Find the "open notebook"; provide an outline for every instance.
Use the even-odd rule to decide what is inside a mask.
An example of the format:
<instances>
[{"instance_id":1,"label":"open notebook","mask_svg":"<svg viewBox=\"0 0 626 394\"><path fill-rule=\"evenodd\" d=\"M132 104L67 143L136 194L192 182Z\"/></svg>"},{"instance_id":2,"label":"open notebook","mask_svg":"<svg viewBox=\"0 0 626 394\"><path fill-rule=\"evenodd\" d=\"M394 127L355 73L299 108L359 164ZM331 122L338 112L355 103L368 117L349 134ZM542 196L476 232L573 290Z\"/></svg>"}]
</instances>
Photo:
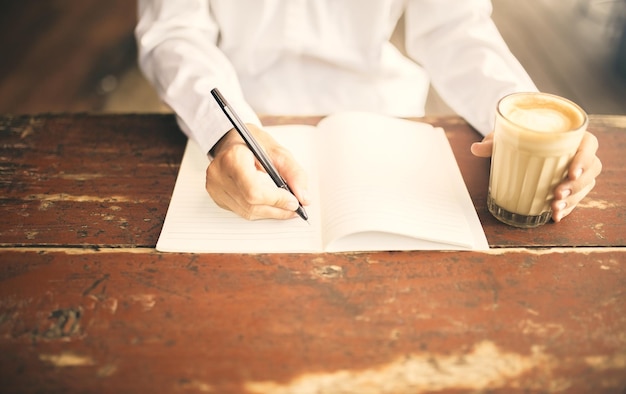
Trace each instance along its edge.
<instances>
[{"instance_id":1,"label":"open notebook","mask_svg":"<svg viewBox=\"0 0 626 394\"><path fill-rule=\"evenodd\" d=\"M162 231L157 244L157 251L194 252L259 253L364 251L385 250L488 250L487 241L443 129L422 123L361 112L346 112L325 117L317 126L289 125L265 127L277 140L289 149L308 172L312 204L306 207L309 218L308 224L299 217L288 220L269 220L249 221L218 207L205 190L205 175L208 159L195 142L188 141Z\"/></svg>"}]
</instances>

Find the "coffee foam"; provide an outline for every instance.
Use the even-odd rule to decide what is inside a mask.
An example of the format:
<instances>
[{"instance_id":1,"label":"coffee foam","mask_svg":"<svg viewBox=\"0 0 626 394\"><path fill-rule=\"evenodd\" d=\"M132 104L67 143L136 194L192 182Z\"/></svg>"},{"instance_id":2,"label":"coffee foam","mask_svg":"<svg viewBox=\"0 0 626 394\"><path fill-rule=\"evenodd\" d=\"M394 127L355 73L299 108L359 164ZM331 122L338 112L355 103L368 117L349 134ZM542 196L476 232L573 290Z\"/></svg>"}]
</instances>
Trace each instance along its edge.
<instances>
[{"instance_id":1,"label":"coffee foam","mask_svg":"<svg viewBox=\"0 0 626 394\"><path fill-rule=\"evenodd\" d=\"M529 109L521 108L513 108L508 115L508 119L514 123L525 128L540 132L563 132L571 130L573 125L569 117L565 116L562 112L551 108L533 108Z\"/></svg>"},{"instance_id":2,"label":"coffee foam","mask_svg":"<svg viewBox=\"0 0 626 394\"><path fill-rule=\"evenodd\" d=\"M568 100L552 95L540 93L518 93L505 97L500 101L496 118L489 193L492 202L489 206L490 211L501 220L508 220L503 212L515 214L521 219L526 216L548 218L554 189L563 178L568 166L580 143L586 128L587 116L581 108Z\"/></svg>"},{"instance_id":3,"label":"coffee foam","mask_svg":"<svg viewBox=\"0 0 626 394\"><path fill-rule=\"evenodd\" d=\"M514 94L504 98L500 103L499 110L502 116L512 123L525 129L545 133L557 133L571 131L580 128L585 122L585 117L584 113L576 104L572 103L568 100L547 94L533 93L528 93L524 94Z\"/></svg>"}]
</instances>

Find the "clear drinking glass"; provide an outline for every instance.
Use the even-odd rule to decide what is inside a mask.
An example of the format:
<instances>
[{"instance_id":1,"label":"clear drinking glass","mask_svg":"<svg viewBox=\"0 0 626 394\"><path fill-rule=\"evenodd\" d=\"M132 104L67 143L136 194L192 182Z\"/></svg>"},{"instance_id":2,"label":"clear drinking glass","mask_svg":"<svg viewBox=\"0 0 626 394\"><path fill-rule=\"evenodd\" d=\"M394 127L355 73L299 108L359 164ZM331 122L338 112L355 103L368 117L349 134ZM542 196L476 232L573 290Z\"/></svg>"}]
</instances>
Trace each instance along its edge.
<instances>
[{"instance_id":1,"label":"clear drinking glass","mask_svg":"<svg viewBox=\"0 0 626 394\"><path fill-rule=\"evenodd\" d=\"M577 150L587 126L588 117L584 110L574 103L564 98L546 93L529 92L511 94L501 99L498 104L496 118L488 197L488 209L498 220L513 226L527 228L536 227L546 223L551 217L551 203L553 199L553 190L567 175L568 166Z\"/></svg>"}]
</instances>

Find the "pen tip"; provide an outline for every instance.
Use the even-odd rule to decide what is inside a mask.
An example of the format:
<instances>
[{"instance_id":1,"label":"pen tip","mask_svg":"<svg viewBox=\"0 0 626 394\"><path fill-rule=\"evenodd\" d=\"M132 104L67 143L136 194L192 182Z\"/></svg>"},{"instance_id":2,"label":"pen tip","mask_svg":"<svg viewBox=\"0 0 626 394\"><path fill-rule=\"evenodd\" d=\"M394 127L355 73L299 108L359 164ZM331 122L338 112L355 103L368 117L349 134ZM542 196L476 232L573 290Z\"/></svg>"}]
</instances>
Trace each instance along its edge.
<instances>
[{"instance_id":1,"label":"pen tip","mask_svg":"<svg viewBox=\"0 0 626 394\"><path fill-rule=\"evenodd\" d=\"M296 212L302 219L308 223L308 216L303 207L300 205L296 211Z\"/></svg>"}]
</instances>

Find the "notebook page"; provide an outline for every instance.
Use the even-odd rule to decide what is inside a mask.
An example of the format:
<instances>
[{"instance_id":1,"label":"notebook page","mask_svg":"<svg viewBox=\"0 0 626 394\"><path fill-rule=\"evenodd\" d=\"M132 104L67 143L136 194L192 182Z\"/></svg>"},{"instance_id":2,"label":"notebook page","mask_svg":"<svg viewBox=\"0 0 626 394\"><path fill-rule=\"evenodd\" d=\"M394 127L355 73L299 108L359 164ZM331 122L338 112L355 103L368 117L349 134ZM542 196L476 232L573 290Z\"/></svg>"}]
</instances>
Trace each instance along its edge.
<instances>
[{"instance_id":1,"label":"notebook page","mask_svg":"<svg viewBox=\"0 0 626 394\"><path fill-rule=\"evenodd\" d=\"M313 126L293 125L268 127L264 128L292 152L299 162L308 171L310 193L313 200L311 206L306 207L309 218L309 225L299 217L288 220L269 220L249 221L217 206L205 190L205 175L208 159L193 140L188 141L162 231L156 246L157 250L167 252L185 252L206 253L211 252L240 253L287 252L315 252L321 249L319 204L317 200L317 176L311 152L313 134L315 130Z\"/></svg>"},{"instance_id":2,"label":"notebook page","mask_svg":"<svg viewBox=\"0 0 626 394\"><path fill-rule=\"evenodd\" d=\"M442 140L440 147L442 151L442 160L450 164L447 168L448 172L447 175L452 191L456 197L457 203L463 213L465 220L473 239L473 246L472 250L489 250L489 245L481 223L464 180L453 152L445 133L442 133L440 138L445 139L445 144Z\"/></svg>"},{"instance_id":3,"label":"notebook page","mask_svg":"<svg viewBox=\"0 0 626 394\"><path fill-rule=\"evenodd\" d=\"M444 132L426 124L363 113L346 113L326 118L319 126L322 143L320 155L328 159L320 161L320 173L326 175L321 179L323 239L328 251L353 250L374 250L459 249L486 248L483 231L462 179L454 176L454 172L460 173ZM471 227L467 215L477 217ZM467 200L471 209L467 211Z\"/></svg>"}]
</instances>

